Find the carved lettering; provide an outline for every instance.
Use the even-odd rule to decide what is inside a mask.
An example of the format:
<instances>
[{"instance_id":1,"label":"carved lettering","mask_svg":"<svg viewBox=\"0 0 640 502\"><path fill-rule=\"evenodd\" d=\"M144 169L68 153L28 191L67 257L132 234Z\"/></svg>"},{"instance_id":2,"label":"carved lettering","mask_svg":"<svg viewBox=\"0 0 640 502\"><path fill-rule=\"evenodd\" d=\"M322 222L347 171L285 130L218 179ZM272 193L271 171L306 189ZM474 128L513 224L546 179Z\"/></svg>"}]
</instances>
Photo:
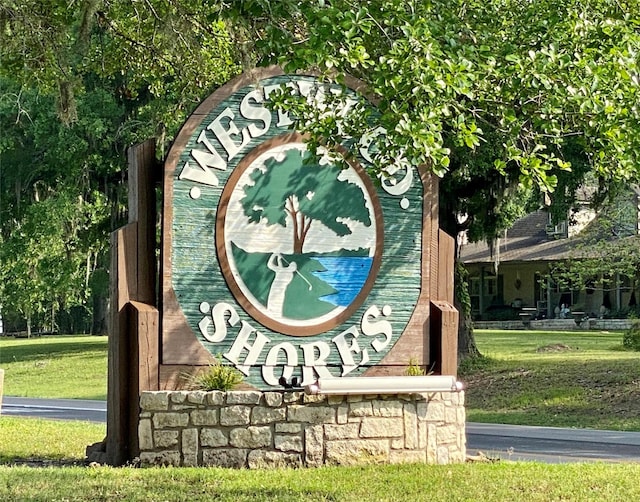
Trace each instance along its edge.
<instances>
[{"instance_id":1,"label":"carved lettering","mask_svg":"<svg viewBox=\"0 0 640 502\"><path fill-rule=\"evenodd\" d=\"M361 324L362 333L368 337L373 337L379 335L384 335L384 339L376 338L370 343L376 352L380 352L388 346L391 340L393 329L391 324L388 320L373 321L382 315L386 317L391 313L390 307L384 307L382 313L377 306L372 306L364 313Z\"/></svg>"},{"instance_id":2,"label":"carved lettering","mask_svg":"<svg viewBox=\"0 0 640 502\"><path fill-rule=\"evenodd\" d=\"M257 89L245 95L240 104L240 114L245 118L251 120L257 120L262 122L263 126L259 127L254 124L250 124L247 129L251 138L256 138L262 136L268 131L271 124L271 111L260 104L264 102L262 95ZM254 106L252 102L259 104L261 106Z\"/></svg>"},{"instance_id":3,"label":"carved lettering","mask_svg":"<svg viewBox=\"0 0 640 502\"><path fill-rule=\"evenodd\" d=\"M321 378L330 378L333 376L327 367L327 360L330 355L331 350L328 343L319 341L300 345L304 356L304 365L302 369L302 385L308 385L312 383L316 380L316 375Z\"/></svg>"},{"instance_id":4,"label":"carved lettering","mask_svg":"<svg viewBox=\"0 0 640 502\"><path fill-rule=\"evenodd\" d=\"M211 130L228 154L229 161L237 155L243 147L247 145L251 138L248 129L239 130L234 121L235 115L231 109L227 107L206 128ZM234 138L240 135L240 143ZM225 118L229 120L224 121Z\"/></svg>"},{"instance_id":5,"label":"carved lettering","mask_svg":"<svg viewBox=\"0 0 640 502\"><path fill-rule=\"evenodd\" d=\"M342 369L342 376L344 376L356 369L360 366L368 363L369 359L368 349L362 349L358 344L357 340L360 334L358 330L354 325L352 327L344 331L332 339L336 346L343 362ZM352 354L361 354L360 362L356 362Z\"/></svg>"},{"instance_id":6,"label":"carved lettering","mask_svg":"<svg viewBox=\"0 0 640 502\"><path fill-rule=\"evenodd\" d=\"M359 326L352 326L332 339L334 346L322 340L297 344L289 342L282 342L270 347L271 340L246 321L240 321L240 316L231 304L224 302L219 303L209 310L209 303L203 302L200 308L204 315L198 325L203 338L212 343L223 343L229 335L228 328L241 325L228 352L224 353L224 357L246 376L250 374L251 366L261 366L262 376L266 383L273 386L279 385L279 380L282 375L289 381L293 376L301 377L301 385L308 385L320 378L330 378L334 377L328 364L332 350L337 350L341 363L341 376L345 376L360 367L368 364L370 360L370 350L381 352L391 343L393 331L392 325L387 319L391 314L390 306L384 306L382 311L375 305L368 308L361 319ZM258 362L262 359L265 350L268 350L263 364ZM281 373L276 372L276 368L281 368Z\"/></svg>"},{"instance_id":7,"label":"carved lettering","mask_svg":"<svg viewBox=\"0 0 640 502\"><path fill-rule=\"evenodd\" d=\"M242 327L229 351L223 356L234 364L239 371L248 376L251 366L255 365L263 349L271 340L259 331L255 330L246 321L242 321ZM247 350L247 354L243 361L240 360L243 350ZM252 333L256 334L252 344L248 341Z\"/></svg>"},{"instance_id":8,"label":"carved lettering","mask_svg":"<svg viewBox=\"0 0 640 502\"><path fill-rule=\"evenodd\" d=\"M294 345L288 342L283 342L272 347L269 351L266 358L265 364L262 368L262 372L263 378L267 384L274 386L278 385L280 377L283 376L288 380L290 380L294 371L298 365L298 354ZM282 351L285 355L286 365L278 364L279 353ZM279 377L275 375L275 371L276 367L283 367L282 373Z\"/></svg>"}]
</instances>

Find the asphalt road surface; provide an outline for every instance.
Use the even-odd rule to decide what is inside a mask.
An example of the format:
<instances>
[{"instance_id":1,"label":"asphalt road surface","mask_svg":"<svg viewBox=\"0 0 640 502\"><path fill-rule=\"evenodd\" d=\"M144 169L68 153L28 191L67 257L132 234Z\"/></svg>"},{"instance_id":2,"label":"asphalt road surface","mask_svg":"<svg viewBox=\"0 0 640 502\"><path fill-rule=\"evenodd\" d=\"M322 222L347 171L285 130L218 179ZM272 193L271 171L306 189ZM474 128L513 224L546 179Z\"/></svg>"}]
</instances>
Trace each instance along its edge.
<instances>
[{"instance_id":1,"label":"asphalt road surface","mask_svg":"<svg viewBox=\"0 0 640 502\"><path fill-rule=\"evenodd\" d=\"M35 417L40 418L66 420L77 420L103 423L106 422L106 401L62 399L44 399L9 397L5 396L2 401L0 414L8 416Z\"/></svg>"},{"instance_id":2,"label":"asphalt road surface","mask_svg":"<svg viewBox=\"0 0 640 502\"><path fill-rule=\"evenodd\" d=\"M595 430L471 423L467 423L467 452L470 457L519 461L538 461L547 463L586 462L602 461L607 462L640 462L640 432L601 431ZM8 397L4 396L0 414L7 416L18 416L65 420L78 420L102 423L106 422L106 402L102 401L59 399L39 399Z\"/></svg>"},{"instance_id":3,"label":"asphalt road surface","mask_svg":"<svg viewBox=\"0 0 640 502\"><path fill-rule=\"evenodd\" d=\"M497 458L516 461L525 460L533 460L547 463L586 462L602 461L609 462L640 462L640 432L630 432L606 431L584 429L571 429L548 427L520 426L494 424L467 423L467 455L483 455L489 458Z\"/></svg>"}]
</instances>

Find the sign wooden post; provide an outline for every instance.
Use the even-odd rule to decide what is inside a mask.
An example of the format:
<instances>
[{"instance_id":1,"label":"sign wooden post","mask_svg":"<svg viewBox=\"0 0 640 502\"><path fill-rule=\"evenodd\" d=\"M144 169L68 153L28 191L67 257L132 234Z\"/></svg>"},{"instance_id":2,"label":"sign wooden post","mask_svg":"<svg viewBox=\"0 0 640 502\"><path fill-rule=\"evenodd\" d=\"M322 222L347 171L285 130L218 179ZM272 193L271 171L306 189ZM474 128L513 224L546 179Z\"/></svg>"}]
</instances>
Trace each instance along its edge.
<instances>
[{"instance_id":1,"label":"sign wooden post","mask_svg":"<svg viewBox=\"0 0 640 502\"><path fill-rule=\"evenodd\" d=\"M155 292L156 276L155 243L156 237L155 181L158 177L155 156L155 142L150 140L129 150L129 223L112 234L111 245L110 309L109 326L108 392L106 458L110 465L121 465L138 454L138 434L139 396L141 391L158 389L159 335L159 317Z\"/></svg>"}]
</instances>

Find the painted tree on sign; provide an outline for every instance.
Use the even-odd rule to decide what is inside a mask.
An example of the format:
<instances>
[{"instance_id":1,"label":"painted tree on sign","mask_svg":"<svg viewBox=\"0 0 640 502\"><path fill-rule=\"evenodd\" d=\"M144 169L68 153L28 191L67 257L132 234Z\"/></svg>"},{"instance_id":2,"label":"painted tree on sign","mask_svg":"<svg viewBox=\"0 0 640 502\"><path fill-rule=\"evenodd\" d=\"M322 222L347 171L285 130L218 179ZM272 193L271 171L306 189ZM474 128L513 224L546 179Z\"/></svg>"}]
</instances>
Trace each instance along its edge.
<instances>
[{"instance_id":1,"label":"painted tree on sign","mask_svg":"<svg viewBox=\"0 0 640 502\"><path fill-rule=\"evenodd\" d=\"M293 224L293 252L300 255L303 251L306 237L314 221L319 221L338 236L343 237L352 233L352 228L346 223L348 218L370 227L371 220L362 191L358 186L341 176L342 168L334 165L319 165L303 157L303 152L296 149L290 149L282 162L272 158L266 162L266 172L256 169L251 175L252 185L245 187L245 195L241 201L245 214L251 222L257 223L263 220L269 225L277 224L285 228L289 217Z\"/></svg>"}]
</instances>

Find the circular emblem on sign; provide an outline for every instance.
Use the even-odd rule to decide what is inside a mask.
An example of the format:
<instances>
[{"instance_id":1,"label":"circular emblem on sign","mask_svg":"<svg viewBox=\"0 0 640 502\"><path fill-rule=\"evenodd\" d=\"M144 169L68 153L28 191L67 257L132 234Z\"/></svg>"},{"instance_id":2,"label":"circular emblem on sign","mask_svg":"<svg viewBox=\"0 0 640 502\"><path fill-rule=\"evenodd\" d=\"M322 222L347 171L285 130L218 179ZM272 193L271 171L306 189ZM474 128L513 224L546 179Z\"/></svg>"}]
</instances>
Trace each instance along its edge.
<instances>
[{"instance_id":1,"label":"circular emblem on sign","mask_svg":"<svg viewBox=\"0 0 640 502\"><path fill-rule=\"evenodd\" d=\"M220 199L216 224L216 248L223 275L236 299L246 312L262 324L280 333L298 336L308 336L324 332L344 322L362 305L374 283L379 269L383 245L382 213L375 188L367 174L357 161L349 161L346 167L337 163L327 154L317 159L309 153L302 137L297 134L289 134L266 141L245 156L228 179Z\"/></svg>"}]
</instances>

